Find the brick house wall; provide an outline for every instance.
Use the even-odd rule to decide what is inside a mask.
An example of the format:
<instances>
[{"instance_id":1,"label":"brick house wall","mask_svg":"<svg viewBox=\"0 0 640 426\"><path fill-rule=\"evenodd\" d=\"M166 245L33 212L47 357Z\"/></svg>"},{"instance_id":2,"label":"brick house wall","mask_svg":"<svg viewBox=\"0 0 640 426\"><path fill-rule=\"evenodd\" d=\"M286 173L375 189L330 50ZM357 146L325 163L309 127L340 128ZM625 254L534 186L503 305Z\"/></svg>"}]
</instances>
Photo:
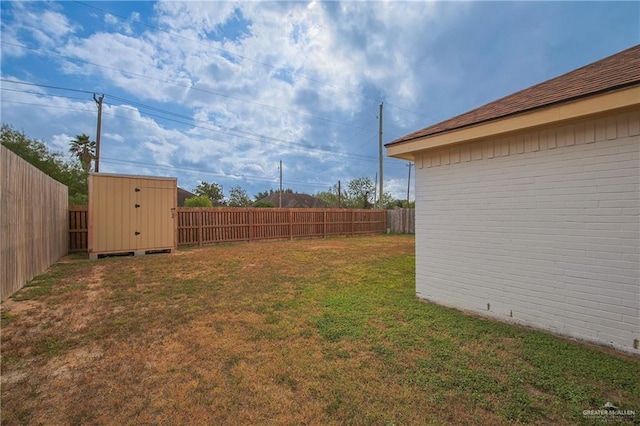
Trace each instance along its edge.
<instances>
[{"instance_id":1,"label":"brick house wall","mask_svg":"<svg viewBox=\"0 0 640 426\"><path fill-rule=\"evenodd\" d=\"M604 344L635 353L640 353L634 340L640 338L640 154L640 112L635 111L502 138L452 145L416 153L416 292L419 297L449 306L544 329L560 334Z\"/></svg>"}]
</instances>

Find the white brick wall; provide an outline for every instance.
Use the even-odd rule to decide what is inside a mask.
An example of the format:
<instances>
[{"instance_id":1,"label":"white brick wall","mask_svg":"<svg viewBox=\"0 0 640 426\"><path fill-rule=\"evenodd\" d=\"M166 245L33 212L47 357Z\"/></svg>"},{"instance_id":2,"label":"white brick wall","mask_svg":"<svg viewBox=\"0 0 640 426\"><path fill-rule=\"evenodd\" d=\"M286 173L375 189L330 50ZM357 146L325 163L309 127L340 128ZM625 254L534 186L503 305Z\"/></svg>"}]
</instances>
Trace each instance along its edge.
<instances>
[{"instance_id":1,"label":"white brick wall","mask_svg":"<svg viewBox=\"0 0 640 426\"><path fill-rule=\"evenodd\" d=\"M439 303L545 329L557 333L593 341L636 353L633 339L640 339L640 111L605 118L499 140L483 141L424 152L416 157L416 279L418 296Z\"/></svg>"}]
</instances>

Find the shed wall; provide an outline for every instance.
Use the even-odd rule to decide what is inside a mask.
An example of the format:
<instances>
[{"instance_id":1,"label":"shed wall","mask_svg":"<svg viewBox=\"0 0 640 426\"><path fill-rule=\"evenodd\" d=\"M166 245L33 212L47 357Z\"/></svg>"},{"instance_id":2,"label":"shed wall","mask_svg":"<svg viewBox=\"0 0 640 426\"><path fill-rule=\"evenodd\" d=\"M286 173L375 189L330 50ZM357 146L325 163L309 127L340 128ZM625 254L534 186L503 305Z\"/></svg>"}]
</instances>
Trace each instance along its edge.
<instances>
[{"instance_id":1,"label":"shed wall","mask_svg":"<svg viewBox=\"0 0 640 426\"><path fill-rule=\"evenodd\" d=\"M157 178L102 174L91 174L89 178L90 197L89 204L89 253L107 253L169 249L176 247L176 233L177 181L173 178Z\"/></svg>"},{"instance_id":2,"label":"shed wall","mask_svg":"<svg viewBox=\"0 0 640 426\"><path fill-rule=\"evenodd\" d=\"M636 111L502 139L480 141L422 153L416 156L416 268L417 295L435 302L588 340L636 353L633 339L640 339L640 236L639 232L640 216L640 112Z\"/></svg>"}]
</instances>

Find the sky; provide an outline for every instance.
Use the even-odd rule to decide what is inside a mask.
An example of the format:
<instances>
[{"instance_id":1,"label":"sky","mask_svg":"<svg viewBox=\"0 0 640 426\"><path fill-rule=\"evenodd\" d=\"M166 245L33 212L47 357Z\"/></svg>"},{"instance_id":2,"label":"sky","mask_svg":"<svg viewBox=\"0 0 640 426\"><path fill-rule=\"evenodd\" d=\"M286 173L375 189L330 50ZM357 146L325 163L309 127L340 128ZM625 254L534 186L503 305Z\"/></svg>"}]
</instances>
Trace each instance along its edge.
<instances>
[{"instance_id":1,"label":"sky","mask_svg":"<svg viewBox=\"0 0 640 426\"><path fill-rule=\"evenodd\" d=\"M327 2L119 1L1 2L0 120L68 157L69 141L82 132L96 139L97 106L94 97L104 95L99 172L177 177L179 186L191 191L202 181L221 185L226 196L231 188L241 186L250 196L279 186L279 165L282 160L283 187L311 195L359 177L376 179L379 167L379 111L382 103L382 141L387 142L608 56L640 43L640 2L515 2L335 1ZM384 191L399 199L407 199L408 162L383 156Z\"/></svg>"}]
</instances>

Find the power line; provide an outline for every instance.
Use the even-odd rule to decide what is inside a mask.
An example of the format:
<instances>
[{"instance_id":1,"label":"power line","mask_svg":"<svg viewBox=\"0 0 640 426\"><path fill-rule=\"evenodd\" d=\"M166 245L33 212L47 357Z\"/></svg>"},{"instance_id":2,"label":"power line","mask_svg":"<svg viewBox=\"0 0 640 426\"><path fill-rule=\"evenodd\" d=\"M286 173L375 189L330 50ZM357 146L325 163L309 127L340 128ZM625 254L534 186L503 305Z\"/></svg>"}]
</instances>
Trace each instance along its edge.
<instances>
[{"instance_id":1,"label":"power line","mask_svg":"<svg viewBox=\"0 0 640 426\"><path fill-rule=\"evenodd\" d=\"M334 156L338 156L365 160L369 161L375 158L371 156L367 156L351 153L340 153L316 148L303 144L279 138L232 129L214 123L209 120L196 120L187 116L179 114L175 114L168 111L153 107L149 108L164 114L171 115L191 121L195 123L201 123L212 124L220 128L204 127L199 125L188 123L154 114L140 111L141 114L183 124L191 125L194 127L208 130L230 136L238 137L249 140L291 148L304 150L310 152ZM137 103L140 107L147 108L147 106ZM277 142L270 142L264 139L268 139Z\"/></svg>"},{"instance_id":2,"label":"power line","mask_svg":"<svg viewBox=\"0 0 640 426\"><path fill-rule=\"evenodd\" d=\"M287 144L267 141L262 139L239 135L223 131L213 128L190 123L149 113L143 113L147 116L158 118L180 124L189 125L193 127L211 131L231 136L238 137L257 142L280 146L291 149L301 150L317 154L322 154L332 156L343 157L356 160L365 161L374 161L374 159L363 156L357 156L353 154L344 154L335 152L309 148L302 146L292 146ZM130 121L135 121L140 122L142 121L108 112L104 112L102 114Z\"/></svg>"},{"instance_id":3,"label":"power line","mask_svg":"<svg viewBox=\"0 0 640 426\"><path fill-rule=\"evenodd\" d=\"M89 112L93 113L93 109L84 109L44 104L32 103L16 101L4 100L3 99L3 103L7 103L24 105L29 106L36 106L44 108L58 109L62 109L74 111L85 112ZM141 122L143 121L107 112L102 113L106 115L125 120L137 122ZM337 153L316 150L316 153L325 153L328 155L337 155ZM363 158L354 158L358 160L371 162L376 160L372 160ZM344 164L336 160L337 161L328 161L326 162L337 164ZM339 155L349 158L352 158L350 154ZM198 127L208 130L207 128L200 126L193 126ZM187 124L192 125L189 123L185 123L179 122L177 123L183 124ZM395 163L394 163L390 165L400 165ZM291 153L288 155L297 155ZM176 120L170 120L173 121L178 121Z\"/></svg>"},{"instance_id":4,"label":"power line","mask_svg":"<svg viewBox=\"0 0 640 426\"><path fill-rule=\"evenodd\" d=\"M45 108L61 109L65 109L73 111L90 112L94 111L91 109L83 109L51 105L33 103L27 102L11 101L3 100L3 102L22 105L33 106L37 106ZM151 163L138 163L146 165L161 167L171 169L185 170L202 171L212 174L213 173L203 169L191 169L178 167L168 166L155 165ZM105 112L104 115L107 115L118 118L131 121L141 121L135 119ZM131 161L116 159L112 159L107 157L103 157L103 160L110 160L105 162L131 162ZM308 182L297 181L291 181L295 183L312 184ZM219 176L225 177L229 177L229 175L223 174L216 174ZM319 184L315 184L316 186L320 186Z\"/></svg>"},{"instance_id":5,"label":"power line","mask_svg":"<svg viewBox=\"0 0 640 426\"><path fill-rule=\"evenodd\" d=\"M89 112L93 113L93 110L51 105L16 101L3 100L3 103L9 103L30 106L36 106L44 108L61 109L84 112ZM318 154L322 154L345 157L363 161L373 161L365 158L354 158L350 155L346 154L340 154L328 151L314 150L307 149L300 147L292 147L281 144L274 143L272 142L271 144L279 145L295 149L299 149L313 152ZM125 120L139 122L143 121L107 112L102 114ZM193 125L189 123L186 123L171 119L161 117L150 114L153 116L182 124ZM216 130L201 126L194 125L192 126L208 130ZM270 143L256 139L250 139L260 142ZM337 160L332 162L340 164ZM294 153L289 155L295 155Z\"/></svg>"},{"instance_id":6,"label":"power line","mask_svg":"<svg viewBox=\"0 0 640 426\"><path fill-rule=\"evenodd\" d=\"M271 183L278 182L278 178L269 178L252 175L248 175L240 174L215 172L207 169L175 166L168 166L157 164L128 160L117 159L108 157L103 157L103 162L113 164L127 164L147 166L147 167L152 169L175 170L187 172L197 173L237 180L244 180L250 182L266 182ZM287 182L297 184L324 188L328 184L294 180L288 180Z\"/></svg>"},{"instance_id":7,"label":"power line","mask_svg":"<svg viewBox=\"0 0 640 426\"><path fill-rule=\"evenodd\" d=\"M75 100L86 100L86 98L82 98L64 95L56 94L52 94L40 92L32 91L27 91L2 87L1 86L0 90L21 93L33 94L38 95L42 95L54 97L58 97L70 99Z\"/></svg>"},{"instance_id":8,"label":"power line","mask_svg":"<svg viewBox=\"0 0 640 426\"><path fill-rule=\"evenodd\" d=\"M234 96L199 88L188 84L183 84L132 72L75 58L45 50L32 48L27 46L2 40L1 43L11 46L24 48L31 51L61 58L71 61L78 62L94 66L111 70L141 78L151 80L178 87L183 87L191 90L218 96L242 102L254 104L260 106L277 110L317 120L338 124L346 127L359 128L350 124L327 118L297 111L288 110L284 108ZM371 129L363 128L366 131Z\"/></svg>"},{"instance_id":9,"label":"power line","mask_svg":"<svg viewBox=\"0 0 640 426\"><path fill-rule=\"evenodd\" d=\"M416 112L394 104L393 103L385 102L385 105L390 106L397 109L413 114L420 117L425 117L423 118L429 119L429 117L428 116L421 113Z\"/></svg>"},{"instance_id":10,"label":"power line","mask_svg":"<svg viewBox=\"0 0 640 426\"><path fill-rule=\"evenodd\" d=\"M299 149L313 153L342 157L364 161L373 161L375 157L361 155L353 153L340 153L333 151L323 150L283 139L236 130L228 131L224 131L217 128L207 127L185 122L154 114L137 110L142 114L152 117L187 125L227 135L263 143L286 147L286 148ZM207 123L214 124L210 121L196 120L188 116L180 114L127 99L111 95L109 97L125 102L135 104L136 106L184 119L198 123ZM43 87L54 88L58 90L67 90L76 92L89 93L93 94L93 92L62 87L36 84L5 79L0 79L2 81ZM132 121L141 121L111 113L104 114ZM37 94L41 96L65 96L35 92ZM48 107L48 105L38 104L32 104L44 107ZM270 142L264 139L269 139L278 142ZM14 91L21 92L15 89L6 89ZM216 125L220 127L231 130L222 126ZM253 137L244 136L248 135Z\"/></svg>"},{"instance_id":11,"label":"power line","mask_svg":"<svg viewBox=\"0 0 640 426\"><path fill-rule=\"evenodd\" d=\"M23 102L18 101L2 100L2 103L8 103L24 105L29 106L37 106L45 108L59 109L63 109L76 111L89 112L93 112L93 110L87 109L83 109L68 107L42 104Z\"/></svg>"},{"instance_id":12,"label":"power line","mask_svg":"<svg viewBox=\"0 0 640 426\"><path fill-rule=\"evenodd\" d=\"M81 93L92 94L96 92L90 91L65 87L49 85L42 84L38 83L28 82L23 81L0 78L0 81L7 82L24 85L34 86L53 89L62 90ZM2 41L3 44L12 44L6 42ZM15 46L23 47L24 46L16 45Z\"/></svg>"}]
</instances>

